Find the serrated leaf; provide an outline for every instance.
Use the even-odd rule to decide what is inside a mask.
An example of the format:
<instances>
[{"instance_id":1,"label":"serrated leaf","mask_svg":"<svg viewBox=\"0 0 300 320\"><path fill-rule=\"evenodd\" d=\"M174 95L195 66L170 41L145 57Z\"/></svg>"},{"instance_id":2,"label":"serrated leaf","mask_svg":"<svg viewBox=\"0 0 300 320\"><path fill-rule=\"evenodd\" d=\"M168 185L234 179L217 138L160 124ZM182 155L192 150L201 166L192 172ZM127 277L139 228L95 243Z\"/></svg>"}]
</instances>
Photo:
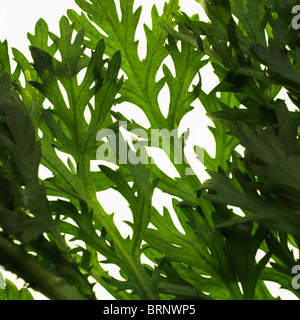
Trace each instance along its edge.
<instances>
[{"instance_id":1,"label":"serrated leaf","mask_svg":"<svg viewBox=\"0 0 300 320\"><path fill-rule=\"evenodd\" d=\"M19 290L11 280L6 279L6 292L7 300L34 300L33 296L32 295L27 288L22 288Z\"/></svg>"},{"instance_id":2,"label":"serrated leaf","mask_svg":"<svg viewBox=\"0 0 300 320\"><path fill-rule=\"evenodd\" d=\"M165 120L161 112L157 101L157 97L164 84L163 80L156 82L156 78L157 72L162 62L167 55L167 51L163 46L167 36L163 29L157 24L157 20L164 23L171 22L172 18L172 13L178 11L178 0L173 0L165 4L163 15L160 17L155 6L152 7L151 15L153 23L152 30L145 26L145 31L147 39L147 54L145 59L141 61L138 56L138 45L135 39L135 33L140 18L141 10L141 6L133 14L133 0L126 0L121 2L121 8L122 16L127 18L120 21L118 17L114 1L107 1L100 3L95 1L91 4L84 0L80 0L76 3L89 14L89 18L95 23L99 25L105 33L110 34L108 38L104 36L93 28L84 15L80 16L72 10L67 11L70 19L75 22L76 29L83 27L89 32L85 35L90 39L88 46L95 48L96 39L104 38L107 46L107 53L111 56L114 51L121 49L121 53L123 58L121 67L128 79L120 91L123 101L127 101L137 105L143 109L153 127L161 127L165 125Z\"/></svg>"}]
</instances>

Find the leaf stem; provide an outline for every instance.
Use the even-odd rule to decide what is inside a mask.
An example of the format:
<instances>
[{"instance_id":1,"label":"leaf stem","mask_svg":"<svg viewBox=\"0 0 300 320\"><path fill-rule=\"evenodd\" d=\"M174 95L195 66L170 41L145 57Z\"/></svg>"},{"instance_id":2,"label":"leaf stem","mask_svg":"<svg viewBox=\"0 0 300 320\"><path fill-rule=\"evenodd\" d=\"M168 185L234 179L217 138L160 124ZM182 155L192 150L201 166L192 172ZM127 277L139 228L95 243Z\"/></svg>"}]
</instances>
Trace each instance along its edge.
<instances>
[{"instance_id":1,"label":"leaf stem","mask_svg":"<svg viewBox=\"0 0 300 320\"><path fill-rule=\"evenodd\" d=\"M94 217L98 220L105 229L110 236L114 244L126 262L127 266L139 287L142 289L143 295L142 299L153 300L157 300L158 297L151 285L150 280L140 264L137 263L133 255L129 252L128 248L128 244L124 243L124 240L119 233L116 232L115 228L109 224L105 218L106 212L105 212L97 199L89 199L86 201L89 207L89 208L93 210Z\"/></svg>"},{"instance_id":2,"label":"leaf stem","mask_svg":"<svg viewBox=\"0 0 300 320\"><path fill-rule=\"evenodd\" d=\"M83 300L87 299L74 289L63 279L49 272L33 257L29 255L19 246L4 237L0 233L0 262L4 264L9 264L15 271L16 269L18 275L22 275L25 281L29 282L41 292L51 299L56 300Z\"/></svg>"}]
</instances>

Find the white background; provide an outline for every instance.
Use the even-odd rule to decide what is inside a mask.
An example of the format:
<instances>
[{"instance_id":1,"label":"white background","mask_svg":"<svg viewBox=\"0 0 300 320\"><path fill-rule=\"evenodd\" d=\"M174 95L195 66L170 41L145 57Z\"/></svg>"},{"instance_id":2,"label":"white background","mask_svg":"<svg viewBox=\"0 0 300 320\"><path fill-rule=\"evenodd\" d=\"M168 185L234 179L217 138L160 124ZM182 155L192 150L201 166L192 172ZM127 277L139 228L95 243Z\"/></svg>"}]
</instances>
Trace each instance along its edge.
<instances>
[{"instance_id":1,"label":"white background","mask_svg":"<svg viewBox=\"0 0 300 320\"><path fill-rule=\"evenodd\" d=\"M21 51L31 61L30 55L28 50L29 42L27 39L27 32L34 34L34 27L39 18L43 18L47 23L51 32L59 35L59 20L61 16L66 14L66 9L73 9L80 13L80 10L73 0L53 0L49 1L35 0L0 0L0 41L7 39L9 47L14 47ZM195 109L185 119L183 123L183 128L190 127L194 134L191 139L197 137L197 144L203 147L213 156L214 150L214 141L211 134L207 128L208 124L212 124L205 116L203 108L196 102L194 103ZM155 3L161 13L165 1L161 0L140 0L135 2L136 7L143 4L143 8L142 17L143 21L149 24L150 12L150 8ZM116 214L125 208L119 205L115 193L107 193L100 196L102 200L107 200L103 204L104 208L109 212L116 211ZM213 88L216 83L216 79L209 66L201 70L202 80L202 87L205 92L209 92ZM181 9L189 15L197 13L206 20L205 16L200 5L193 0L180 0ZM141 22L136 37L140 39L140 47L139 52L142 57L144 55L145 39ZM270 286L274 293L281 293L282 298L292 298L293 295L287 294L285 290L278 290L278 286ZM162 206L161 200L170 201L160 194L156 194L155 200L155 204L158 208ZM100 288L97 290L100 299L109 299L111 296ZM202 181L207 177L202 167L198 166ZM169 99L167 90L161 97L161 99ZM43 298L40 294L35 294L35 298ZM7 271L4 276L13 278ZM115 207L111 207L111 203L115 203ZM22 285L21 281L18 281L18 285ZM113 268L110 269L114 272Z\"/></svg>"}]
</instances>

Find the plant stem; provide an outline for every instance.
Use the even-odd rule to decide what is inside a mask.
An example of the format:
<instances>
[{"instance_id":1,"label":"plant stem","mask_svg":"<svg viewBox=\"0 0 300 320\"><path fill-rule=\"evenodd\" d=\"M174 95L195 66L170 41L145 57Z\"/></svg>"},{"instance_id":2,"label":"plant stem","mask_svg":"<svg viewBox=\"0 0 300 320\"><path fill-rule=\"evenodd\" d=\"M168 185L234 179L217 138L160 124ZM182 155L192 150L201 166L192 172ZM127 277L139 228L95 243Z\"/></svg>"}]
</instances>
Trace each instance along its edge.
<instances>
[{"instance_id":1,"label":"plant stem","mask_svg":"<svg viewBox=\"0 0 300 320\"><path fill-rule=\"evenodd\" d=\"M87 299L75 290L63 279L54 275L46 270L34 257L27 254L22 248L0 234L0 263L7 264L11 267L28 282L39 291L44 294L49 298L53 300L84 300Z\"/></svg>"},{"instance_id":2,"label":"plant stem","mask_svg":"<svg viewBox=\"0 0 300 320\"><path fill-rule=\"evenodd\" d=\"M151 282L147 275L140 264L137 264L134 253L130 252L127 247L127 243L125 243L118 230L112 226L106 218L107 214L104 210L96 197L96 191L94 183L91 176L90 169L90 157L88 157L83 153L80 162L83 165L79 165L79 175L82 181L82 185L84 186L85 200L89 208L93 213L95 218L99 221L106 231L110 236L114 244L121 254L125 261L127 266L139 287L140 287L143 293L144 297L140 297L143 299L154 300L158 299L157 295L154 291L152 287Z\"/></svg>"},{"instance_id":3,"label":"plant stem","mask_svg":"<svg viewBox=\"0 0 300 320\"><path fill-rule=\"evenodd\" d=\"M90 209L92 209L95 217L101 224L105 229L110 236L113 241L114 245L118 249L125 261L131 274L135 278L136 282L141 289L143 293L144 297L141 297L142 299L153 300L159 299L157 295L152 288L150 280L145 272L142 268L140 264L137 264L136 259L135 261L134 255L129 252L126 244L122 242L123 238L121 238L120 234L116 232L115 228L109 224L105 218L106 213L101 206L97 199L96 200L88 199L87 203Z\"/></svg>"}]
</instances>

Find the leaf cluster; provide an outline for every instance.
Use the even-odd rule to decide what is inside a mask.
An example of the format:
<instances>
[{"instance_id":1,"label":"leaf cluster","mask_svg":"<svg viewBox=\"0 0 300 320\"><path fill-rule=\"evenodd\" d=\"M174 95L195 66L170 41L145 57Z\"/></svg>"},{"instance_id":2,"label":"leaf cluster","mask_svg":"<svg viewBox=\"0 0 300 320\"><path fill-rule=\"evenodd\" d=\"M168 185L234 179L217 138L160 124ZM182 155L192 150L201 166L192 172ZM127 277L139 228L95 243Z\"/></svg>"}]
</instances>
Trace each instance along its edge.
<instances>
[{"instance_id":1,"label":"leaf cluster","mask_svg":"<svg viewBox=\"0 0 300 320\"><path fill-rule=\"evenodd\" d=\"M16 48L11 49L18 67L12 72L7 42L0 42L0 264L24 279L29 286L53 299L96 299L94 284L101 284L115 299L198 299L203 300L276 299L267 288L265 281L272 281L300 296L292 286L291 268L296 264L300 241L299 198L299 141L298 118L299 96L299 39L286 14L297 1L219 0L201 2L210 22L204 22L196 15L191 17L180 11L179 0L169 0L160 15L155 5L151 9L152 28L144 24L147 46L146 58L140 59L135 36L143 7L135 8L135 0L120 0L120 15L113 0L75 0L82 13L69 10L59 23L60 35L51 34L45 21L41 19L36 23L35 34L28 34L32 63ZM200 102L213 122L212 132L216 145L214 157L204 150L204 164L211 178L202 183L196 174L186 175L187 169L191 170L189 162L177 163L174 159L178 153L185 153L185 143L183 135L174 138L184 141L179 150L172 144L168 154L171 165L178 171L178 177L172 178L153 161L146 147L158 136L150 136L154 128L162 135L180 127L183 117L193 110L193 102ZM111 190L126 199L132 220L124 219L131 233L124 236L114 213L106 212L98 193ZM97 163L97 169L92 169L99 148L108 145L99 135L100 129L115 134L114 156L119 162ZM199 71L210 62L220 82L210 93L201 90L203 80ZM129 118L122 109L125 103L133 104L143 112L150 124L146 128ZM0 293L1 299L28 299L32 296L24 288L19 291L7 280L6 289ZM153 195L158 190L172 198L171 206L165 205L161 212L154 206ZM167 115L163 114L158 100L159 94L166 84L171 95ZM122 134L124 123L138 138L130 142ZM118 266L119 274L115 276L106 271L106 264ZM278 95L283 88L287 92L292 109ZM40 169L46 167L52 174L47 180L40 177ZM165 61L169 57L174 65L174 73ZM123 162L124 151L133 162ZM157 147L163 152L161 140ZM241 145L245 152L237 152ZM156 77L162 69L162 78ZM25 78L25 84L21 80L21 73Z\"/></svg>"}]
</instances>

